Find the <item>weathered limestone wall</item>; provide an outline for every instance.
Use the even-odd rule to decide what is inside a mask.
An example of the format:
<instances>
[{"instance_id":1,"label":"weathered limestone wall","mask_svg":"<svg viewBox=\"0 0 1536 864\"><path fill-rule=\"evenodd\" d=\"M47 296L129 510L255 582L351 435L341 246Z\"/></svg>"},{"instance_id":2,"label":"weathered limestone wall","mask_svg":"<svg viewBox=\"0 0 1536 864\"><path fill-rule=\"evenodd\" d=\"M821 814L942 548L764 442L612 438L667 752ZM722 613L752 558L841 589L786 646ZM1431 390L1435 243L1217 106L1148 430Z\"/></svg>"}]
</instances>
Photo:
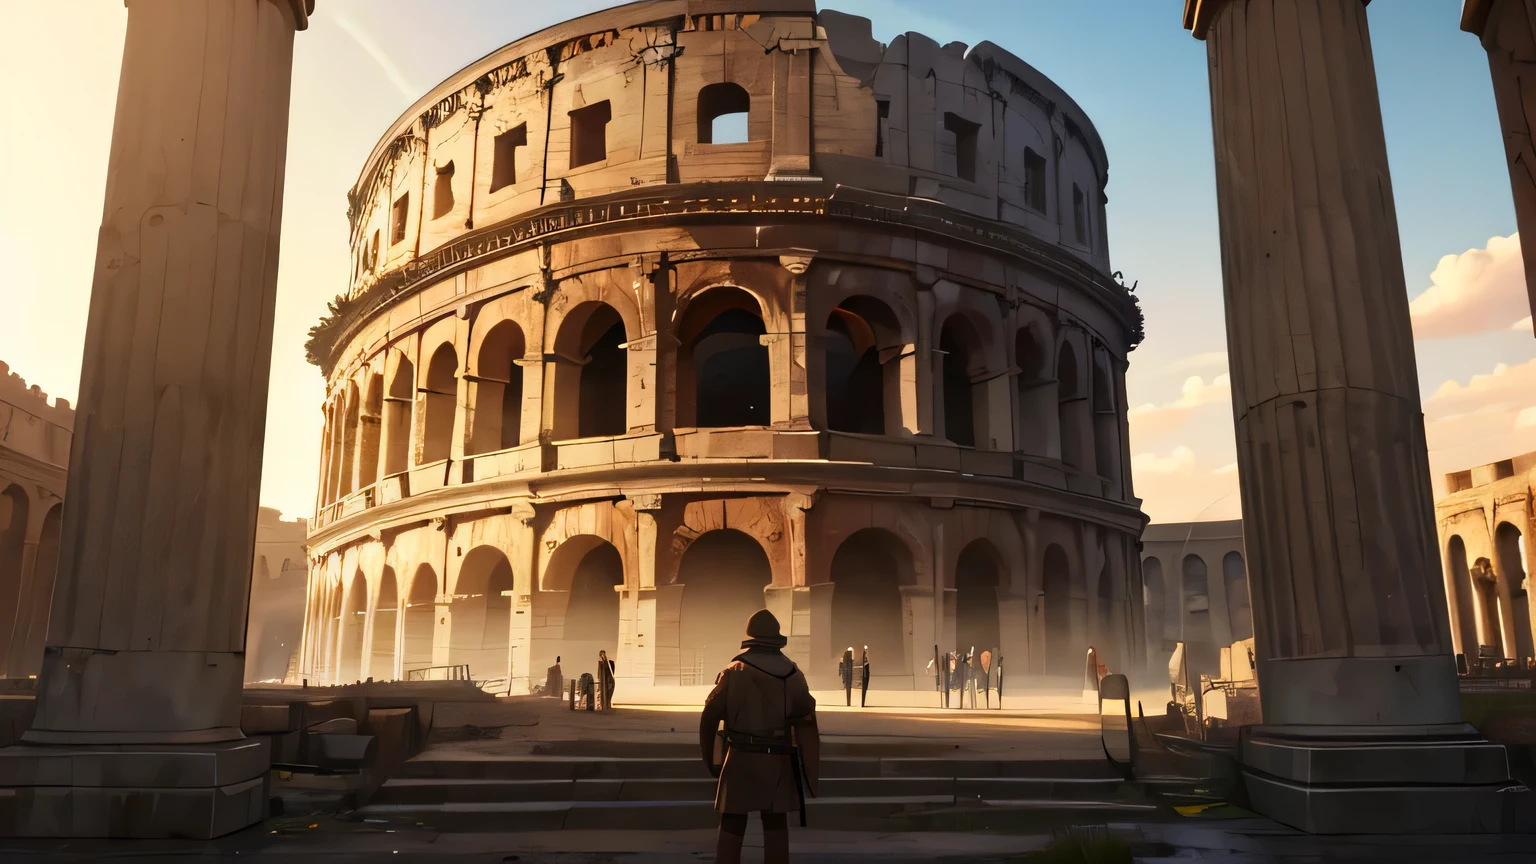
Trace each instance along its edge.
<instances>
[{"instance_id":1,"label":"weathered limestone wall","mask_svg":"<svg viewBox=\"0 0 1536 864\"><path fill-rule=\"evenodd\" d=\"M1015 673L1078 675L1089 642L1122 668L1141 664L1145 641L1134 545L1143 521L1128 473L1124 370L1141 328L1134 299L1110 277L1102 210L1107 161L1090 123L1053 83L995 46L940 46L915 33L882 47L862 20L779 0L753 12L753 4L639 3L564 24L511 45L455 76L413 107L379 143L353 192L355 279L309 345L329 384L302 671L320 681L397 677L431 666L470 666L472 677L535 685L557 654L584 670L600 647L618 651L618 677L653 687L706 683L736 648L747 614L766 605L781 615L795 653L815 676L829 675L848 641L870 644L880 686L924 687L933 649L1001 647ZM742 112L745 141L718 141L714 117Z\"/></svg>"},{"instance_id":2,"label":"weathered limestone wall","mask_svg":"<svg viewBox=\"0 0 1536 864\"><path fill-rule=\"evenodd\" d=\"M16 678L34 676L41 670L43 644L59 551L59 539L74 412L68 401L61 398L50 401L46 394L0 363L0 609L15 610L6 627L0 627L0 676Z\"/></svg>"},{"instance_id":3,"label":"weathered limestone wall","mask_svg":"<svg viewBox=\"0 0 1536 864\"><path fill-rule=\"evenodd\" d=\"M1186 656L1191 675L1219 673L1219 649L1253 636L1252 613L1244 554L1242 519L1206 522L1150 524L1142 536L1141 564L1148 646L1147 669L1153 676L1165 673L1176 642L1186 642Z\"/></svg>"},{"instance_id":4,"label":"weathered limestone wall","mask_svg":"<svg viewBox=\"0 0 1536 864\"><path fill-rule=\"evenodd\" d=\"M1436 518L1444 565L1445 585L1455 652L1474 662L1484 645L1498 657L1512 659L1524 665L1536 657L1529 575L1536 570L1536 544L1530 540L1536 530L1536 453L1530 453L1445 476L1447 495L1436 503Z\"/></svg>"},{"instance_id":5,"label":"weathered limestone wall","mask_svg":"<svg viewBox=\"0 0 1536 864\"><path fill-rule=\"evenodd\" d=\"M293 681L291 673L296 672L302 636L307 582L308 557L305 545L309 526L306 519L287 520L275 509L263 507L258 511L245 650L245 682Z\"/></svg>"}]
</instances>

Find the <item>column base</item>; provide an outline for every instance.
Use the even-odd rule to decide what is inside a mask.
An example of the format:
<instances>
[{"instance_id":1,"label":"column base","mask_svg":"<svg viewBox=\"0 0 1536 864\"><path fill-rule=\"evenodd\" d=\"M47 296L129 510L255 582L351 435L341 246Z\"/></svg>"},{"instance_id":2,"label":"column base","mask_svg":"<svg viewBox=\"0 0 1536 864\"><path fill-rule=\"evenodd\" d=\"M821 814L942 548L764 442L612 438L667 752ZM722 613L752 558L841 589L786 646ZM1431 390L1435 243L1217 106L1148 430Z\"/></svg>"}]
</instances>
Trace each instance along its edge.
<instances>
[{"instance_id":1,"label":"column base","mask_svg":"<svg viewBox=\"0 0 1536 864\"><path fill-rule=\"evenodd\" d=\"M0 836L50 838L212 839L257 824L268 816L270 753L266 740L248 739L214 744L62 746L20 745L0 749Z\"/></svg>"},{"instance_id":2,"label":"column base","mask_svg":"<svg viewBox=\"0 0 1536 864\"><path fill-rule=\"evenodd\" d=\"M1444 834L1503 833L1536 830L1536 796L1510 778L1505 748L1480 739L1469 725L1453 731L1441 727L1415 737L1405 729L1394 735L1345 736L1341 728L1329 727L1330 737L1313 736L1304 729L1257 726L1243 738L1240 755L1250 806L1254 811L1289 826L1314 834Z\"/></svg>"}]
</instances>

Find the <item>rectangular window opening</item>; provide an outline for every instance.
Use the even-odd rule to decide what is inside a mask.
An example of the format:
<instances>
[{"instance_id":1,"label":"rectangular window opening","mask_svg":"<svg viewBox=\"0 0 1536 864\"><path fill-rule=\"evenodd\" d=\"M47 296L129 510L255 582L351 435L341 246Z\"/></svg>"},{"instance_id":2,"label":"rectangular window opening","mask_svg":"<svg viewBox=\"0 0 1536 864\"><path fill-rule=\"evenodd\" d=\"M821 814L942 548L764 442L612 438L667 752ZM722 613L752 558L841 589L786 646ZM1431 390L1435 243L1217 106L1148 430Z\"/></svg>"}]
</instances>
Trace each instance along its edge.
<instances>
[{"instance_id":1,"label":"rectangular window opening","mask_svg":"<svg viewBox=\"0 0 1536 864\"><path fill-rule=\"evenodd\" d=\"M890 100L877 100L877 136L875 150L875 156L879 158L884 156L884 145L889 119Z\"/></svg>"},{"instance_id":2,"label":"rectangular window opening","mask_svg":"<svg viewBox=\"0 0 1536 864\"><path fill-rule=\"evenodd\" d=\"M955 139L955 176L966 181L975 182L979 125L967 120L958 115L946 112L944 116L944 128L953 134Z\"/></svg>"},{"instance_id":3,"label":"rectangular window opening","mask_svg":"<svg viewBox=\"0 0 1536 864\"><path fill-rule=\"evenodd\" d=\"M1084 194L1080 187L1074 183L1073 188L1074 223L1077 243L1086 245L1088 241L1087 217Z\"/></svg>"},{"instance_id":4,"label":"rectangular window opening","mask_svg":"<svg viewBox=\"0 0 1536 864\"><path fill-rule=\"evenodd\" d=\"M570 169L602 161L607 158L606 137L606 126L611 119L611 106L608 99L570 112Z\"/></svg>"},{"instance_id":5,"label":"rectangular window opening","mask_svg":"<svg viewBox=\"0 0 1536 864\"><path fill-rule=\"evenodd\" d=\"M517 167L517 148L527 146L527 127L525 123L495 136L491 185L489 190L493 193L516 183Z\"/></svg>"},{"instance_id":6,"label":"rectangular window opening","mask_svg":"<svg viewBox=\"0 0 1536 864\"><path fill-rule=\"evenodd\" d=\"M1042 156L1026 146L1024 157L1025 179L1025 195L1027 206L1043 214L1047 211L1046 196L1046 159Z\"/></svg>"},{"instance_id":7,"label":"rectangular window opening","mask_svg":"<svg viewBox=\"0 0 1536 864\"><path fill-rule=\"evenodd\" d=\"M392 222L391 245L399 243L405 239L409 202L409 193L407 192L397 199L392 208Z\"/></svg>"},{"instance_id":8,"label":"rectangular window opening","mask_svg":"<svg viewBox=\"0 0 1536 864\"><path fill-rule=\"evenodd\" d=\"M434 192L433 219L441 218L451 212L454 206L454 197L452 185L452 179L454 175L454 164L452 160L436 169L436 177L434 183Z\"/></svg>"}]
</instances>

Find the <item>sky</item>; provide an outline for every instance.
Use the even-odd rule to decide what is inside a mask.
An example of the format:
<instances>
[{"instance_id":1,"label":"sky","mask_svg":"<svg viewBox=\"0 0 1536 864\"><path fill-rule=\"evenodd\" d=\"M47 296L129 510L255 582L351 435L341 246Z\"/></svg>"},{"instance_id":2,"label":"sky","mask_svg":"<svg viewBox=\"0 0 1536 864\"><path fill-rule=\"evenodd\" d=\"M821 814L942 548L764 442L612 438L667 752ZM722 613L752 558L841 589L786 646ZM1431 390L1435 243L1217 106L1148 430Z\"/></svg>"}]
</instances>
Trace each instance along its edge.
<instances>
[{"instance_id":1,"label":"sky","mask_svg":"<svg viewBox=\"0 0 1536 864\"><path fill-rule=\"evenodd\" d=\"M1111 262L1136 288L1146 316L1146 341L1130 355L1128 380L1134 487L1153 522L1240 517L1227 365L1205 46L1180 28L1183 0L837 0L821 6L871 18L876 39L917 30L943 43L993 41L1026 60L1071 94L1097 126L1109 154L1108 216ZM1442 474L1536 450L1536 340L1532 336L1508 177L1485 54L1475 37L1458 29L1460 0L1397 0L1368 7L1417 353L1432 472L1438 491ZM348 264L346 194L379 136L419 96L475 59L536 30L613 4L604 0L320 0L310 30L297 35L281 257L261 502L295 517L313 509L321 432L322 376L304 360L303 342L331 299L345 288ZM126 16L122 0L0 0L0 13L14 34L0 60L0 165L7 193L0 208L0 360L51 395L76 398Z\"/></svg>"}]
</instances>

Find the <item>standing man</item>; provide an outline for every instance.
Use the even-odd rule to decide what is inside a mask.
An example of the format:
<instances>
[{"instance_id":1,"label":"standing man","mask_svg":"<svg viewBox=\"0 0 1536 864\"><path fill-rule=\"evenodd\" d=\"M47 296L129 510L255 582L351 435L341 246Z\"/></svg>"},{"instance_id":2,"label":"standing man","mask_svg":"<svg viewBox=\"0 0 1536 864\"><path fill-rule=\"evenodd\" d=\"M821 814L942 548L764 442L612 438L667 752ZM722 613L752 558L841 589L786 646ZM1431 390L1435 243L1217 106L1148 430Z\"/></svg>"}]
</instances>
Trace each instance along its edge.
<instances>
[{"instance_id":1,"label":"standing man","mask_svg":"<svg viewBox=\"0 0 1536 864\"><path fill-rule=\"evenodd\" d=\"M839 664L839 673L845 689L846 706L851 707L851 695L854 677L854 651L850 645L846 650Z\"/></svg>"},{"instance_id":2,"label":"standing man","mask_svg":"<svg viewBox=\"0 0 1536 864\"><path fill-rule=\"evenodd\" d=\"M615 688L615 662L608 658L605 650L600 650L598 662L598 685L601 695L601 710L608 711L612 706L612 700Z\"/></svg>"},{"instance_id":3,"label":"standing man","mask_svg":"<svg viewBox=\"0 0 1536 864\"><path fill-rule=\"evenodd\" d=\"M779 621L766 609L749 618L743 650L719 675L702 711L700 730L701 755L718 781L715 805L720 817L716 864L739 864L749 813L761 813L765 864L788 864L788 811L799 809L803 828L805 823L804 792L816 793L819 744L814 701L802 671L781 652L788 639L781 635ZM716 738L720 725L724 724L724 758L721 766L714 765Z\"/></svg>"},{"instance_id":4,"label":"standing man","mask_svg":"<svg viewBox=\"0 0 1536 864\"><path fill-rule=\"evenodd\" d=\"M870 668L868 654L868 645L863 647L860 666L861 668L861 708L866 707L867 696L870 680Z\"/></svg>"}]
</instances>

